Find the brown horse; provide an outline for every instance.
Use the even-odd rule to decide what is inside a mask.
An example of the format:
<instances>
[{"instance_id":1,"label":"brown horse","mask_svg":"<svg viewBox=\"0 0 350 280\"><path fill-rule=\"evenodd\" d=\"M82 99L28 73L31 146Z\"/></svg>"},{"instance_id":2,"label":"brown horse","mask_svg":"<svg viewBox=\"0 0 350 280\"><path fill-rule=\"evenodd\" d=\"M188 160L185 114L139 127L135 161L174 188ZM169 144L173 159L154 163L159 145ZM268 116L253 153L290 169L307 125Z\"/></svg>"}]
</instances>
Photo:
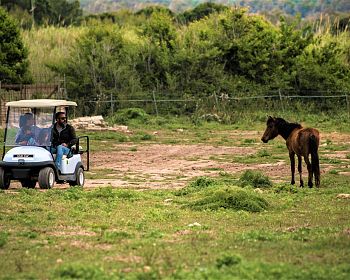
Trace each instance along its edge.
<instances>
[{"instance_id":1,"label":"brown horse","mask_svg":"<svg viewBox=\"0 0 350 280\"><path fill-rule=\"evenodd\" d=\"M303 128L299 123L290 123L281 118L268 117L267 123L267 127L261 139L265 143L274 138L280 135L286 140L286 144L289 151L289 155L291 164L291 169L292 177L291 184L295 184L295 180L294 176L295 170L295 153L298 158L298 170L300 177L300 186L303 187L302 172L302 156L307 164L308 174L308 185L311 189L313 185L312 179L314 174L316 187L320 187L320 172L318 152L319 142L320 139L318 130L311 128ZM311 154L311 164L309 158L309 154Z\"/></svg>"}]
</instances>

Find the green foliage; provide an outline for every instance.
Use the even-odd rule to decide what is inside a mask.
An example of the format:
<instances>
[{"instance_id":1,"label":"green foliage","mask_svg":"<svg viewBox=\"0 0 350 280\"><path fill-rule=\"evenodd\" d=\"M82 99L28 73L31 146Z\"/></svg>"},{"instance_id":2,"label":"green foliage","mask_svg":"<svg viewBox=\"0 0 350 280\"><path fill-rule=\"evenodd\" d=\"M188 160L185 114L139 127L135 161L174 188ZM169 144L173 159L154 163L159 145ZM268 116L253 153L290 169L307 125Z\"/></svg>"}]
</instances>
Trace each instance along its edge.
<instances>
[{"instance_id":1,"label":"green foliage","mask_svg":"<svg viewBox=\"0 0 350 280\"><path fill-rule=\"evenodd\" d=\"M272 183L268 177L268 176L263 175L260 171L246 170L241 176L239 180L239 184L241 187L245 187L250 186L256 188L267 188L272 187Z\"/></svg>"},{"instance_id":2,"label":"green foliage","mask_svg":"<svg viewBox=\"0 0 350 280\"><path fill-rule=\"evenodd\" d=\"M5 83L27 83L31 81L30 75L28 71L28 52L23 43L21 38L19 29L16 22L4 9L0 7L0 51L1 49L0 58L0 80Z\"/></svg>"},{"instance_id":3,"label":"green foliage","mask_svg":"<svg viewBox=\"0 0 350 280\"><path fill-rule=\"evenodd\" d=\"M186 195L191 193L200 191L205 189L209 187L216 186L218 183L218 181L212 178L206 177L199 177L194 181L184 188L176 192L176 195Z\"/></svg>"},{"instance_id":4,"label":"green foliage","mask_svg":"<svg viewBox=\"0 0 350 280\"><path fill-rule=\"evenodd\" d=\"M66 26L71 24L77 21L78 17L82 16L82 11L80 8L80 4L78 0L35 0L30 1L26 0L2 0L0 5L4 6L9 11L17 17L19 21L23 20L19 17L24 13L31 14L34 19L34 24L40 24L38 25L49 24L53 24L57 25ZM24 27L29 27L28 20L21 25Z\"/></svg>"},{"instance_id":5,"label":"green foliage","mask_svg":"<svg viewBox=\"0 0 350 280\"><path fill-rule=\"evenodd\" d=\"M83 265L76 263L78 264L71 264L62 266L57 269L56 270L54 274L56 278L57 277L61 279L101 279L101 280L105 279L109 279L108 275L104 272L101 268L97 267Z\"/></svg>"},{"instance_id":6,"label":"green foliage","mask_svg":"<svg viewBox=\"0 0 350 280\"><path fill-rule=\"evenodd\" d=\"M234 255L224 255L222 256L216 260L216 267L220 269L220 268L224 267L228 267L236 265L240 263L241 263L242 259L240 256Z\"/></svg>"},{"instance_id":7,"label":"green foliage","mask_svg":"<svg viewBox=\"0 0 350 280\"><path fill-rule=\"evenodd\" d=\"M236 187L230 188L220 188L212 190L205 192L205 196L193 202L188 203L187 206L195 210L217 210L222 209L243 210L249 212L259 212L263 211L267 209L269 204L266 200L253 192L240 189Z\"/></svg>"},{"instance_id":8,"label":"green foliage","mask_svg":"<svg viewBox=\"0 0 350 280\"><path fill-rule=\"evenodd\" d=\"M143 109L137 108L129 108L125 109L122 109L117 111L109 120L110 123L115 124L120 124L127 125L132 120L136 120L140 123L145 123L149 120L149 116Z\"/></svg>"},{"instance_id":9,"label":"green foliage","mask_svg":"<svg viewBox=\"0 0 350 280\"><path fill-rule=\"evenodd\" d=\"M6 232L2 231L0 231L0 248L4 247L6 244L8 239L8 235L10 235Z\"/></svg>"},{"instance_id":10,"label":"green foliage","mask_svg":"<svg viewBox=\"0 0 350 280\"><path fill-rule=\"evenodd\" d=\"M219 13L228 9L228 6L226 6L221 4L217 4L212 2L207 2L201 4L190 10L188 10L177 16L178 20L179 20L184 23L188 24L188 23L196 21L206 17L213 13Z\"/></svg>"}]
</instances>

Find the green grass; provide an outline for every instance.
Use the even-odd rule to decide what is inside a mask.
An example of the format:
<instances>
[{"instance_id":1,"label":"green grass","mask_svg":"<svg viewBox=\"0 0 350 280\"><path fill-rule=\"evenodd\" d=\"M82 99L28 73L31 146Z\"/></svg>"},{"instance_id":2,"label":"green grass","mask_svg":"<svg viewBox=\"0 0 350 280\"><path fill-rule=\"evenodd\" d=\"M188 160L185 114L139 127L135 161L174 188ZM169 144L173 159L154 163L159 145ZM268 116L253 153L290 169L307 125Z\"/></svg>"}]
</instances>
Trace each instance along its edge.
<instances>
[{"instance_id":1,"label":"green grass","mask_svg":"<svg viewBox=\"0 0 350 280\"><path fill-rule=\"evenodd\" d=\"M113 189L108 187L89 191L78 188L40 192L36 190L21 190L14 193L0 192L1 225L0 244L0 268L2 279L12 278L117 279L227 279L252 277L256 279L266 278L271 279L347 279L350 274L349 258L350 252L349 221L346 217L350 209L348 201L335 198L337 193L346 193L349 187L329 176L332 186L319 189L297 188L292 192L281 185L267 189L260 195L233 185L238 181L226 174L215 179L199 178L187 187L198 189L186 195L178 195L170 190L145 192ZM193 206L212 205L226 197L226 202L240 191L251 198L258 197L264 211L251 211L247 209L222 206L197 208ZM239 195L236 201L245 201ZM165 203L166 199L171 199L172 203Z\"/></svg>"}]
</instances>

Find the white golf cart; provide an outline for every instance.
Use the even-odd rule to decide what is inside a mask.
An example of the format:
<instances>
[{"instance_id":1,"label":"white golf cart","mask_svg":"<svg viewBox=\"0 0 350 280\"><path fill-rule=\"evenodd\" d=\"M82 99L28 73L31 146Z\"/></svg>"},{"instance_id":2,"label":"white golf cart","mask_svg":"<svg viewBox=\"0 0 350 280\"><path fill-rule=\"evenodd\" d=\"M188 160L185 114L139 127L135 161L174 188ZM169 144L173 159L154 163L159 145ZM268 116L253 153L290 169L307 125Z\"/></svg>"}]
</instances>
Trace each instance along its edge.
<instances>
[{"instance_id":1,"label":"white golf cart","mask_svg":"<svg viewBox=\"0 0 350 280\"><path fill-rule=\"evenodd\" d=\"M67 182L71 185L84 186L84 171L89 170L89 140L88 136L83 136L79 137L76 145L72 147L68 156L63 156L60 169L57 168L54 161L56 155L52 153L51 140L52 135L51 131L55 122L55 112L65 112L68 117L68 108L72 106L78 106L75 102L63 100L44 99L24 100L9 102L5 105L9 108L7 110L6 127L4 137L4 143L2 161L0 161L0 189L8 189L10 185L11 180L19 180L24 188L34 188L37 182L42 189L52 188L55 182L62 183ZM82 165L82 153L86 153L86 166ZM86 149L83 149L80 145L86 144Z\"/></svg>"}]
</instances>

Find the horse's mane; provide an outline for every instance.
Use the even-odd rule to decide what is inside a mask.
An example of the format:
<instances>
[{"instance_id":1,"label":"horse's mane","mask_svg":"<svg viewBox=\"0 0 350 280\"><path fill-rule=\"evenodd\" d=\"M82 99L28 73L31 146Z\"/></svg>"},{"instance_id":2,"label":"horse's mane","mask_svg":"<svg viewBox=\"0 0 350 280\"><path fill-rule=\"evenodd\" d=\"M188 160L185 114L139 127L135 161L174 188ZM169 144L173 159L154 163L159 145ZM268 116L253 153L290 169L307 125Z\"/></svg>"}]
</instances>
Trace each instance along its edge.
<instances>
[{"instance_id":1,"label":"horse's mane","mask_svg":"<svg viewBox=\"0 0 350 280\"><path fill-rule=\"evenodd\" d=\"M298 129L302 128L302 125L298 123L290 123L286 121L282 118L276 118L276 122L278 126L279 133L280 133L282 137L286 139L294 129Z\"/></svg>"}]
</instances>

